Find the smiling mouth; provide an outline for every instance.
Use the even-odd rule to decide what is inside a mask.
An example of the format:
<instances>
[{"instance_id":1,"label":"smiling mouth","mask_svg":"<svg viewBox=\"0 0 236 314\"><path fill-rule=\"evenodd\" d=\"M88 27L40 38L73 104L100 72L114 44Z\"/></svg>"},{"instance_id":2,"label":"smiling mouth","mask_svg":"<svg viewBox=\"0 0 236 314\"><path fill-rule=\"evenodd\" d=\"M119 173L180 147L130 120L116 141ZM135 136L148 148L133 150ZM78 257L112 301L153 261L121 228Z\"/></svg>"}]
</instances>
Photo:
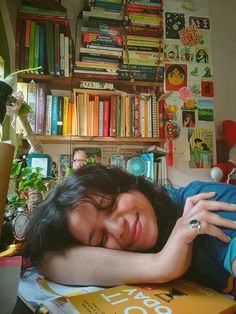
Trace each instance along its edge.
<instances>
[{"instance_id":1,"label":"smiling mouth","mask_svg":"<svg viewBox=\"0 0 236 314\"><path fill-rule=\"evenodd\" d=\"M141 229L141 225L139 220L139 216L137 213L137 216L131 228L131 230L129 238L129 246L133 245L138 239L140 235Z\"/></svg>"}]
</instances>

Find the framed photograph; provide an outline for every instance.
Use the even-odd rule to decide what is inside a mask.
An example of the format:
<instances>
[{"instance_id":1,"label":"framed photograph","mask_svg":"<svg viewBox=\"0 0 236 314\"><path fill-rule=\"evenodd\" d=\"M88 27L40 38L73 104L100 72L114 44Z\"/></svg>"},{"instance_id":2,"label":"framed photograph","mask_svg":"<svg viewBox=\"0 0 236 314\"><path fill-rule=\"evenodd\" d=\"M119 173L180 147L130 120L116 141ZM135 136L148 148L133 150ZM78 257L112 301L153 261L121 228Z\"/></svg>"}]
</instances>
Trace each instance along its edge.
<instances>
[{"instance_id":1,"label":"framed photograph","mask_svg":"<svg viewBox=\"0 0 236 314\"><path fill-rule=\"evenodd\" d=\"M37 167L38 167L42 169L41 172L42 176L46 178L52 175L52 159L50 155L41 153L33 152L28 155L28 166L34 169Z\"/></svg>"}]
</instances>

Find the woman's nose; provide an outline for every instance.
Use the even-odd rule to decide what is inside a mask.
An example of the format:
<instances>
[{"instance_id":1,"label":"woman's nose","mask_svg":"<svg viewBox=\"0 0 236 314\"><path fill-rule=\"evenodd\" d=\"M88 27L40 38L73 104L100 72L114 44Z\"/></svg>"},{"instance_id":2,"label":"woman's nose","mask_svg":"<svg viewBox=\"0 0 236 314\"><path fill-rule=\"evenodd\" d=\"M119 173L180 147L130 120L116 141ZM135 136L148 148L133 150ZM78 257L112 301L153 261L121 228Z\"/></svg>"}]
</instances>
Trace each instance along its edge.
<instances>
[{"instance_id":1,"label":"woman's nose","mask_svg":"<svg viewBox=\"0 0 236 314\"><path fill-rule=\"evenodd\" d=\"M121 239L125 231L125 220L122 216L118 217L110 216L111 217L107 217L105 221L105 227L108 233L110 234L118 240Z\"/></svg>"}]
</instances>

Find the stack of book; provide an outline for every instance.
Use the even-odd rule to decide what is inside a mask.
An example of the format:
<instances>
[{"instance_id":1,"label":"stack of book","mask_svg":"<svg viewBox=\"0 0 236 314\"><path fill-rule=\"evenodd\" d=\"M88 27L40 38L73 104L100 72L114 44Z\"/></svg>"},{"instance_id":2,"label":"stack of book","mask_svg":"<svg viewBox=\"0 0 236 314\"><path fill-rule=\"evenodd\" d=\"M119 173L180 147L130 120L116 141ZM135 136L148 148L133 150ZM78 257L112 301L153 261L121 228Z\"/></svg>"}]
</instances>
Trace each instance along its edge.
<instances>
[{"instance_id":1,"label":"stack of book","mask_svg":"<svg viewBox=\"0 0 236 314\"><path fill-rule=\"evenodd\" d=\"M55 11L29 6L19 6L17 14L16 48L16 69L24 69L33 68L41 66L39 70L33 73L40 74L46 74L63 76L68 77L72 75L73 61L73 46L70 28L70 21L66 17L66 11Z\"/></svg>"},{"instance_id":2,"label":"stack of book","mask_svg":"<svg viewBox=\"0 0 236 314\"><path fill-rule=\"evenodd\" d=\"M123 18L121 4L122 6L121 0L112 0L108 1L97 1L90 9L90 11L83 11L83 24L81 29L82 33L82 47L80 47L80 60L75 62L74 73L76 77L83 78L100 78L110 80L117 79L118 66L122 59L123 55L123 38L121 30L122 30Z\"/></svg>"},{"instance_id":3,"label":"stack of book","mask_svg":"<svg viewBox=\"0 0 236 314\"><path fill-rule=\"evenodd\" d=\"M164 78L163 57L163 46L162 5L162 0L127 0L126 7L126 24L123 41L124 42L123 63L120 67L118 74L118 79L158 82L163 82Z\"/></svg>"}]
</instances>

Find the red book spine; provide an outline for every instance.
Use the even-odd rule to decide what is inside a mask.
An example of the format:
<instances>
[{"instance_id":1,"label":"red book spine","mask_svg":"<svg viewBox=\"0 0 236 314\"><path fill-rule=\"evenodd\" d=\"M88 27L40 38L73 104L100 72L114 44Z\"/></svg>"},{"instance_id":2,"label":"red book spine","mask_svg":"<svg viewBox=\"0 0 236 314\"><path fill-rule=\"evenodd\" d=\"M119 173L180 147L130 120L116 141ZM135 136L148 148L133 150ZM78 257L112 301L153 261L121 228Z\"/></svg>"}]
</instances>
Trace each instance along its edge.
<instances>
[{"instance_id":1,"label":"red book spine","mask_svg":"<svg viewBox=\"0 0 236 314\"><path fill-rule=\"evenodd\" d=\"M110 136L117 136L117 97L116 95L112 95L111 97L110 112Z\"/></svg>"},{"instance_id":2,"label":"red book spine","mask_svg":"<svg viewBox=\"0 0 236 314\"><path fill-rule=\"evenodd\" d=\"M106 99L105 101L104 99L104 106L103 111L104 109L103 116L103 136L106 137L109 135L109 116L110 100Z\"/></svg>"}]
</instances>

